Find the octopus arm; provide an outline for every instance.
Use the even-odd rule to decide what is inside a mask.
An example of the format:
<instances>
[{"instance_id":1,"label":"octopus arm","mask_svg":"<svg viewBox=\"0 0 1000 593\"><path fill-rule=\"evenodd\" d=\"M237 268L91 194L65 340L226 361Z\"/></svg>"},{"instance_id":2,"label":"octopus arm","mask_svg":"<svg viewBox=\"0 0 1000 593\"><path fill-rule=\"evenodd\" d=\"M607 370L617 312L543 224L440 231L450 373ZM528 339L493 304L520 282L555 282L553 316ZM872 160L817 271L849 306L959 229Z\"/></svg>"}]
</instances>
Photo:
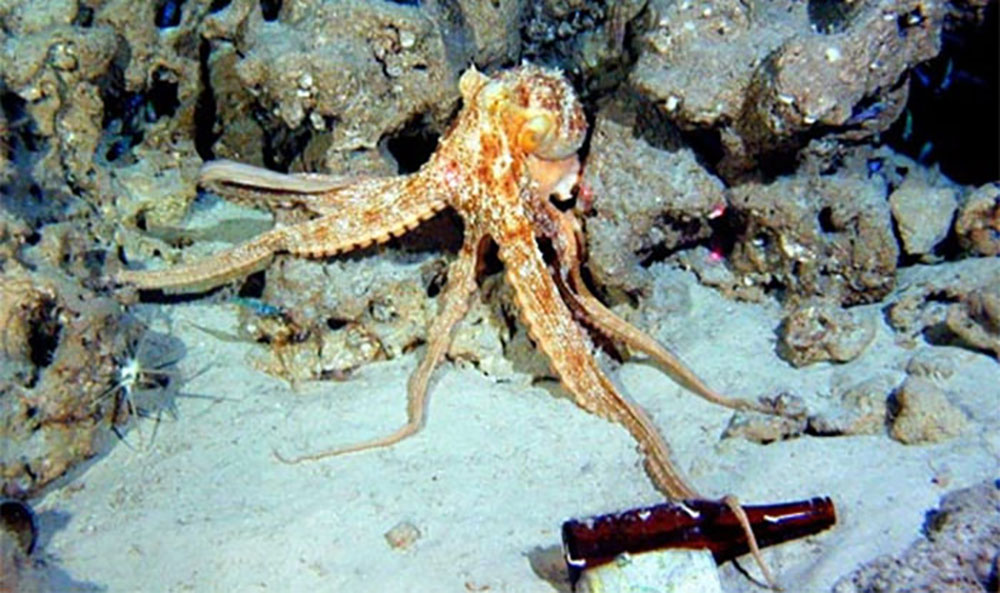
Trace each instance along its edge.
<instances>
[{"instance_id":1,"label":"octopus arm","mask_svg":"<svg viewBox=\"0 0 1000 593\"><path fill-rule=\"evenodd\" d=\"M645 458L645 467L656 485L664 494L675 499L696 498L697 494L686 482L671 461L669 449L646 413L619 392L597 364L591 343L563 301L555 283L549 275L526 218L522 219L523 225L510 225L512 214L508 214L505 236L496 237L508 280L514 289L519 310L533 340L547 356L551 366L578 405L587 411L623 425L636 439Z\"/></svg>"},{"instance_id":2,"label":"octopus arm","mask_svg":"<svg viewBox=\"0 0 1000 593\"><path fill-rule=\"evenodd\" d=\"M411 230L446 206L444 197L435 184L418 174L410 176L362 179L326 192L308 195L313 211L326 211L325 215L300 224L275 228L247 242L219 253L210 258L162 270L122 270L116 277L116 281L145 289L161 289L168 292L198 292L244 276L267 267L277 252L319 258L382 242ZM264 173L253 173L231 168L226 170L247 175L245 183L263 183ZM279 182L276 177L269 180L272 193ZM286 186L299 183L286 180Z\"/></svg>"}]
</instances>

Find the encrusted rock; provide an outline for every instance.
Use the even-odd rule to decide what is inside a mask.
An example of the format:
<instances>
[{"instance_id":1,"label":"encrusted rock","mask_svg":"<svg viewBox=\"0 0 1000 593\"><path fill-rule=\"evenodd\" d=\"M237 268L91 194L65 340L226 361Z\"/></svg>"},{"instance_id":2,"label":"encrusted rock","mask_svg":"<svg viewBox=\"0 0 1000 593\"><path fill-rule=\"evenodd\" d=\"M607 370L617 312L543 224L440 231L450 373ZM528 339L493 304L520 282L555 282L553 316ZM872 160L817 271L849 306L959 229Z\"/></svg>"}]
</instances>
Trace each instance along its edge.
<instances>
[{"instance_id":1,"label":"encrusted rock","mask_svg":"<svg viewBox=\"0 0 1000 593\"><path fill-rule=\"evenodd\" d=\"M830 409L809 418L809 428L817 434L840 435L885 434L888 417L888 400L899 379L893 374L880 374L852 385L836 396L837 401Z\"/></svg>"},{"instance_id":2,"label":"encrusted rock","mask_svg":"<svg viewBox=\"0 0 1000 593\"><path fill-rule=\"evenodd\" d=\"M935 343L953 343L960 346L970 346L970 342L955 339L956 333L972 335L980 321L972 320L970 325L966 322L971 293L1000 285L1000 258L970 258L964 260L942 263L932 266L915 265L900 269L900 285L904 288L893 296L891 304L887 308L886 319L897 333L897 341L909 345L915 345L921 337ZM947 320L952 307L960 307L953 314L952 323L958 332L950 328ZM985 310L977 314L979 319L984 319Z\"/></svg>"},{"instance_id":3,"label":"encrusted rock","mask_svg":"<svg viewBox=\"0 0 1000 593\"><path fill-rule=\"evenodd\" d=\"M707 173L698 163L693 153L687 149L669 152L655 148L642 139L634 136L632 128L616 121L605 112L597 118L583 182L594 194L593 213L586 219L590 270L600 286L635 291L643 284L639 262L694 244L711 234L710 218L725 206L722 183Z\"/></svg>"},{"instance_id":4,"label":"encrusted rock","mask_svg":"<svg viewBox=\"0 0 1000 593\"><path fill-rule=\"evenodd\" d=\"M631 77L632 84L645 96L658 104L674 123L684 129L717 129L722 152L719 173L731 181L757 165L760 154L793 151L818 132L856 139L884 131L899 115L905 106L908 89L904 74L908 68L939 53L944 4L929 4L915 0L887 3L858 3L852 8L822 9L830 3L774 2L748 3L731 0L702 3L653 0L649 3L651 27L641 40L641 54Z\"/></svg>"},{"instance_id":5,"label":"encrusted rock","mask_svg":"<svg viewBox=\"0 0 1000 593\"><path fill-rule=\"evenodd\" d=\"M954 227L960 243L963 247L978 255L989 256L1000 255L1000 183L990 183L980 187L967 197L960 209Z\"/></svg>"},{"instance_id":6,"label":"encrusted rock","mask_svg":"<svg viewBox=\"0 0 1000 593\"><path fill-rule=\"evenodd\" d=\"M275 21L265 21L258 6L248 10L234 2L212 18L211 35L219 37L220 53L210 74L220 87L233 95L217 105L224 133L215 152L221 156L233 157L244 148L227 134L230 129L242 137L241 129L258 125L247 105L255 105L271 116L265 119L264 142L279 140L266 127L281 131L287 141L299 136L308 140L310 131L322 132L320 140L331 150L342 151L374 148L387 131L398 131L417 116L427 115L441 127L458 98L455 72L447 61L443 38L434 21L420 7L391 3L353 2L301 2L285 6ZM256 151L243 159L253 163L264 155ZM225 81L234 72L239 81Z\"/></svg>"},{"instance_id":7,"label":"encrusted rock","mask_svg":"<svg viewBox=\"0 0 1000 593\"><path fill-rule=\"evenodd\" d=\"M913 354L907 363L906 370L907 374L932 380L938 380L950 378L956 372L957 366L956 359L946 351L938 348L924 348Z\"/></svg>"},{"instance_id":8,"label":"encrusted rock","mask_svg":"<svg viewBox=\"0 0 1000 593\"><path fill-rule=\"evenodd\" d=\"M874 319L857 311L844 310L833 304L820 302L803 305L786 315L779 328L778 354L794 366L799 367L822 361L847 362L859 356L874 338L876 328Z\"/></svg>"},{"instance_id":9,"label":"encrusted rock","mask_svg":"<svg viewBox=\"0 0 1000 593\"><path fill-rule=\"evenodd\" d=\"M891 421L890 435L895 439L905 444L919 444L940 442L958 436L965 428L968 422L965 414L950 402L944 391L935 384L927 379L912 376L907 378L894 394L894 408Z\"/></svg>"},{"instance_id":10,"label":"encrusted rock","mask_svg":"<svg viewBox=\"0 0 1000 593\"><path fill-rule=\"evenodd\" d=\"M829 303L814 303L801 306L784 317L778 330L778 355L797 367L823 361L846 362L860 356L875 337L875 320L869 315L864 315L856 311L849 311Z\"/></svg>"},{"instance_id":11,"label":"encrusted rock","mask_svg":"<svg viewBox=\"0 0 1000 593\"><path fill-rule=\"evenodd\" d=\"M722 438L742 438L752 442L764 444L785 440L801 435L808 425L805 418L790 418L750 412L736 412L723 432Z\"/></svg>"},{"instance_id":12,"label":"encrusted rock","mask_svg":"<svg viewBox=\"0 0 1000 593\"><path fill-rule=\"evenodd\" d=\"M3 344L0 371L0 495L32 496L74 466L98 454L109 441L114 413L119 403L116 397L109 397L110 390L115 384L120 361L131 338L142 328L137 324L126 322L118 305L107 299L100 298L59 274L47 276L10 267L0 275L0 338Z\"/></svg>"},{"instance_id":13,"label":"encrusted rock","mask_svg":"<svg viewBox=\"0 0 1000 593\"><path fill-rule=\"evenodd\" d=\"M757 412L739 411L733 414L728 425L723 432L722 438L742 438L756 443L765 444L788 439L800 436L806 429L808 422L808 417L804 402L800 397L783 393L773 402L774 408L780 415L765 414Z\"/></svg>"},{"instance_id":14,"label":"encrusted rock","mask_svg":"<svg viewBox=\"0 0 1000 593\"><path fill-rule=\"evenodd\" d=\"M922 257L926 259L932 254L934 249L947 235L951 227L958 202L956 192L949 188L930 188L909 179L889 195L889 201L905 254Z\"/></svg>"},{"instance_id":15,"label":"encrusted rock","mask_svg":"<svg viewBox=\"0 0 1000 593\"><path fill-rule=\"evenodd\" d=\"M262 301L281 312L281 316L266 318L251 310L246 312L243 326L255 340L265 339L271 346L268 357L258 362L264 369L293 380L337 377L367 362L387 357L392 358L418 345L425 337L427 321L433 316L433 301L427 298L427 289L421 271L426 264L399 264L380 258L333 262L328 264L290 258L279 262L271 268ZM330 290L329 286L338 286L340 290Z\"/></svg>"},{"instance_id":16,"label":"encrusted rock","mask_svg":"<svg viewBox=\"0 0 1000 593\"><path fill-rule=\"evenodd\" d=\"M966 344L976 349L990 352L1000 360L1000 285L991 285L974 290L963 296L961 302L949 307L946 318L946 326Z\"/></svg>"},{"instance_id":17,"label":"encrusted rock","mask_svg":"<svg viewBox=\"0 0 1000 593\"><path fill-rule=\"evenodd\" d=\"M996 590L1000 563L1000 484L992 479L971 487L951 492L942 497L939 508L929 512L920 537L898 556L882 556L858 568L852 573L840 579L833 587L833 593L870 593L896 591L935 593L983 592Z\"/></svg>"},{"instance_id":18,"label":"encrusted rock","mask_svg":"<svg viewBox=\"0 0 1000 593\"><path fill-rule=\"evenodd\" d=\"M746 286L759 286L780 290L780 295L793 302L818 297L848 305L875 302L886 296L895 284L898 249L892 232L890 215L881 184L872 180L850 174L808 178L795 177L781 178L769 184L749 183L731 189L731 213L738 225L736 243L728 261L734 272Z\"/></svg>"},{"instance_id":19,"label":"encrusted rock","mask_svg":"<svg viewBox=\"0 0 1000 593\"><path fill-rule=\"evenodd\" d=\"M26 373L30 373L37 362L44 358L44 353L38 351L40 344L35 337L52 331L58 324L53 320L57 305L55 290L51 285L35 278L24 271L15 268L0 275L0 352L3 356L1 363L4 376L19 376L24 383L32 381Z\"/></svg>"},{"instance_id":20,"label":"encrusted rock","mask_svg":"<svg viewBox=\"0 0 1000 593\"><path fill-rule=\"evenodd\" d=\"M519 26L528 2L524 0L499 0L491 2L483 2L479 0L430 0L423 4L444 29L449 42L446 46L453 66L463 70L470 61L483 68L517 62L521 42Z\"/></svg>"}]
</instances>

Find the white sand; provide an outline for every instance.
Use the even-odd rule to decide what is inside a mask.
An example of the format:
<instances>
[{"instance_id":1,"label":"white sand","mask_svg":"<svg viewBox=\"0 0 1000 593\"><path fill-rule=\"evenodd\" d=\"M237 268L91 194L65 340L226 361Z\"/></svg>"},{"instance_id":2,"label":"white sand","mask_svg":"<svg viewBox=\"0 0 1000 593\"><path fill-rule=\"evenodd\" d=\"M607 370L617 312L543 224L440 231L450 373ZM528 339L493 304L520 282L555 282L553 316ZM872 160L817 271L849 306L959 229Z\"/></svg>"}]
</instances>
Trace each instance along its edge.
<instances>
[{"instance_id":1,"label":"white sand","mask_svg":"<svg viewBox=\"0 0 1000 593\"><path fill-rule=\"evenodd\" d=\"M67 524L48 536L43 553L75 579L105 586L109 592L156 591L478 591L531 593L569 590L559 579L559 528L564 519L660 501L625 430L581 411L569 400L520 381L497 382L474 370L445 364L434 377L428 426L417 436L393 447L296 466L281 465L272 455L273 447L289 454L345 444L390 432L404 420L405 382L420 353L364 368L347 381L290 385L254 370L246 361L252 345L222 341L188 325L187 321L233 332L235 307L188 304L166 308L175 320L174 335L187 343L188 355L180 367L191 375L208 365L183 391L225 399L180 398L178 421L146 422L126 438L137 447L152 439L144 451L119 445L67 487L49 494L37 508L69 515ZM676 460L705 495L737 494L747 505L830 495L837 505L841 523L825 534L765 550L766 558L788 591L827 591L838 577L879 554L900 552L917 534L925 515L943 493L997 474L1000 445L1000 412L997 405L998 366L990 357L941 347L958 361L959 372L940 383L975 420L963 436L938 446L903 446L884 436L821 438L805 437L766 446L719 436L732 414L683 392L654 367L632 362L614 372L617 381L652 414L674 448ZM886 328L862 358L845 366L819 365L796 371L775 356L773 346L778 308L727 302L710 290L691 286L695 309L665 336L694 368L721 391L752 397L788 390L814 403L830 395L832 385L866 378L883 369L899 372L912 352L897 348ZM391 549L383 535L399 522L411 522L422 534L409 550ZM729 565L722 568L726 591L763 591Z\"/></svg>"}]
</instances>

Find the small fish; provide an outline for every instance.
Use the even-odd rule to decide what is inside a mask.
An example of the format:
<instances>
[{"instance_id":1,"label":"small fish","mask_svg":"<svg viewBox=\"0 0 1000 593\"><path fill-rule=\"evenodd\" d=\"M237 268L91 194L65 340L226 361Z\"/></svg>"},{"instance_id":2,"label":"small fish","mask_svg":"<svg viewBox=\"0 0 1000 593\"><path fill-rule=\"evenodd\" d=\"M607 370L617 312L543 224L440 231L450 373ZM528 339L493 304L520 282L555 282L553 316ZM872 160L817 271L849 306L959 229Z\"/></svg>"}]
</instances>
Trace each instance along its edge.
<instances>
[{"instance_id":1,"label":"small fish","mask_svg":"<svg viewBox=\"0 0 1000 593\"><path fill-rule=\"evenodd\" d=\"M919 163L924 164L928 163L929 160L934 148L933 142L927 140L922 146L916 159Z\"/></svg>"},{"instance_id":2,"label":"small fish","mask_svg":"<svg viewBox=\"0 0 1000 593\"><path fill-rule=\"evenodd\" d=\"M886 105L880 101L872 104L860 111L853 114L844 124L849 126L856 125L877 117L886 109Z\"/></svg>"},{"instance_id":3,"label":"small fish","mask_svg":"<svg viewBox=\"0 0 1000 593\"><path fill-rule=\"evenodd\" d=\"M280 317L283 313L281 308L264 302L256 298L236 297L232 299L233 303L251 310L256 314L262 317Z\"/></svg>"},{"instance_id":4,"label":"small fish","mask_svg":"<svg viewBox=\"0 0 1000 593\"><path fill-rule=\"evenodd\" d=\"M181 6L182 1L178 0L167 0L160 5L155 17L155 23L158 28L164 28L175 27L180 23L181 17Z\"/></svg>"},{"instance_id":5,"label":"small fish","mask_svg":"<svg viewBox=\"0 0 1000 593\"><path fill-rule=\"evenodd\" d=\"M923 86L929 88L931 85L931 80L929 75L924 72L922 66L918 66L911 70L912 74L916 77L918 82Z\"/></svg>"},{"instance_id":6,"label":"small fish","mask_svg":"<svg viewBox=\"0 0 1000 593\"><path fill-rule=\"evenodd\" d=\"M951 86L954 67L953 60L949 58L946 64L945 71L937 90L940 92L944 92Z\"/></svg>"},{"instance_id":7,"label":"small fish","mask_svg":"<svg viewBox=\"0 0 1000 593\"><path fill-rule=\"evenodd\" d=\"M908 142L912 136L913 132L913 119L912 112L907 108L905 115L904 127L901 138L902 138L903 142Z\"/></svg>"},{"instance_id":8,"label":"small fish","mask_svg":"<svg viewBox=\"0 0 1000 593\"><path fill-rule=\"evenodd\" d=\"M866 161L866 165L868 173L868 177L870 178L881 171L884 165L884 160L881 158L871 158Z\"/></svg>"}]
</instances>

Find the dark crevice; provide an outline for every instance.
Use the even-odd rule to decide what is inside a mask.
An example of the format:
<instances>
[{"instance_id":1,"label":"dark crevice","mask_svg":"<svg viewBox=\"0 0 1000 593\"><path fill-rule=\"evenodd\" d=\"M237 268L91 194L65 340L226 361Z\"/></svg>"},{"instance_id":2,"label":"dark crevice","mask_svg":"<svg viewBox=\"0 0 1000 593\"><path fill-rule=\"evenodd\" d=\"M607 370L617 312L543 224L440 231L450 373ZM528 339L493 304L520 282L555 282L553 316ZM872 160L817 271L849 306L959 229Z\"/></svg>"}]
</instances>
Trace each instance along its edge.
<instances>
[{"instance_id":1,"label":"dark crevice","mask_svg":"<svg viewBox=\"0 0 1000 593\"><path fill-rule=\"evenodd\" d=\"M149 112L147 116L151 121L155 121L162 117L168 117L173 115L180 104L178 96L179 85L173 72L160 68L153 73L151 85L147 94L149 103Z\"/></svg>"},{"instance_id":2,"label":"dark crevice","mask_svg":"<svg viewBox=\"0 0 1000 593\"><path fill-rule=\"evenodd\" d=\"M127 90L124 78L124 66L130 59L128 48L123 43L112 65L100 81L101 96L104 106L103 126L104 133L101 139L101 156L109 163L124 165L130 164L135 160L131 150L142 142L150 125L161 118L173 116L180 104L179 95L179 84L176 73L166 68L159 68L152 73L149 88L135 91Z\"/></svg>"},{"instance_id":3,"label":"dark crevice","mask_svg":"<svg viewBox=\"0 0 1000 593\"><path fill-rule=\"evenodd\" d=\"M6 120L6 125L9 136L6 140L8 144L8 150L13 152L17 147L18 142L27 152L34 152L40 150L42 139L35 133L35 125L26 109L27 102L17 94L0 85L0 107Z\"/></svg>"},{"instance_id":4,"label":"dark crevice","mask_svg":"<svg viewBox=\"0 0 1000 593\"><path fill-rule=\"evenodd\" d=\"M255 117L264 131L264 145L262 149L264 165L270 169L281 172L288 172L293 162L303 153L313 136L313 130L305 121L295 129L290 129L266 110L258 107L255 111Z\"/></svg>"},{"instance_id":5,"label":"dark crevice","mask_svg":"<svg viewBox=\"0 0 1000 593\"><path fill-rule=\"evenodd\" d=\"M201 90L196 102L194 115L195 131L195 148L204 162L214 159L213 147L220 134L215 128L215 122L217 115L217 106L211 82L211 75L209 67L209 61L212 47L209 41L205 40L199 45L199 75L201 79Z\"/></svg>"},{"instance_id":6,"label":"dark crevice","mask_svg":"<svg viewBox=\"0 0 1000 593\"><path fill-rule=\"evenodd\" d=\"M837 225L834 224L833 219L833 211L831 207L825 206L818 213L817 219L820 230L824 233L834 233L838 231Z\"/></svg>"},{"instance_id":7,"label":"dark crevice","mask_svg":"<svg viewBox=\"0 0 1000 593\"><path fill-rule=\"evenodd\" d=\"M329 329L335 331L344 328L349 322L349 320L342 319L334 317L328 317L325 322Z\"/></svg>"},{"instance_id":8,"label":"dark crevice","mask_svg":"<svg viewBox=\"0 0 1000 593\"><path fill-rule=\"evenodd\" d=\"M810 24L814 31L824 34L832 34L842 32L848 28L862 3L848 0L809 0L807 4L807 12Z\"/></svg>"},{"instance_id":9,"label":"dark crevice","mask_svg":"<svg viewBox=\"0 0 1000 593\"><path fill-rule=\"evenodd\" d=\"M50 365L54 358L54 354L59 342L62 326L58 319L56 304L47 300L34 314L30 326L30 331L28 337L29 359L36 368L42 369Z\"/></svg>"},{"instance_id":10,"label":"dark crevice","mask_svg":"<svg viewBox=\"0 0 1000 593\"><path fill-rule=\"evenodd\" d=\"M185 0L157 0L154 19L155 25L159 28L166 28L175 27L180 24L182 13L182 6Z\"/></svg>"},{"instance_id":11,"label":"dark crevice","mask_svg":"<svg viewBox=\"0 0 1000 593\"><path fill-rule=\"evenodd\" d=\"M715 174L719 165L726 153L722 143L720 130L713 128L701 128L682 133L683 141L694 153L697 161L709 171Z\"/></svg>"},{"instance_id":12,"label":"dark crevice","mask_svg":"<svg viewBox=\"0 0 1000 593\"><path fill-rule=\"evenodd\" d=\"M446 274L442 273L435 274L429 283L426 289L426 294L428 298L434 298L440 293L446 283L447 279Z\"/></svg>"},{"instance_id":13,"label":"dark crevice","mask_svg":"<svg viewBox=\"0 0 1000 593\"><path fill-rule=\"evenodd\" d=\"M845 436L844 431L831 428L823 430L818 429L813 421L809 421L802 432L802 436L822 437L827 438Z\"/></svg>"},{"instance_id":14,"label":"dark crevice","mask_svg":"<svg viewBox=\"0 0 1000 593\"><path fill-rule=\"evenodd\" d=\"M406 174L415 172L427 161L437 148L439 135L432 131L426 119L422 117L418 117L409 123L401 132L386 140L385 147L395 160L400 174Z\"/></svg>"},{"instance_id":15,"label":"dark crevice","mask_svg":"<svg viewBox=\"0 0 1000 593\"><path fill-rule=\"evenodd\" d=\"M252 299L258 299L262 298L266 284L266 276L264 271L258 271L246 277L238 292L239 298Z\"/></svg>"},{"instance_id":16,"label":"dark crevice","mask_svg":"<svg viewBox=\"0 0 1000 593\"><path fill-rule=\"evenodd\" d=\"M910 73L910 94L904 113L883 137L892 148L926 165L937 164L945 175L961 184L978 185L1000 179L1000 144L997 140L997 132L1000 127L1000 82L1000 48L996 32L1000 26L997 3L989 3L985 8L985 17L980 24L957 24L946 19L941 54L913 68ZM910 14L900 18L916 18Z\"/></svg>"},{"instance_id":17,"label":"dark crevice","mask_svg":"<svg viewBox=\"0 0 1000 593\"><path fill-rule=\"evenodd\" d=\"M260 3L262 14L265 21L276 21L282 8L282 0L261 0Z\"/></svg>"},{"instance_id":18,"label":"dark crevice","mask_svg":"<svg viewBox=\"0 0 1000 593\"><path fill-rule=\"evenodd\" d=\"M50 189L44 189L34 177L36 163L49 149L49 140L39 134L35 121L28 111L26 101L0 83L0 105L7 132L0 147L12 172L0 185L0 206L35 229L45 223L61 220L72 197L64 192L61 187Z\"/></svg>"},{"instance_id":19,"label":"dark crevice","mask_svg":"<svg viewBox=\"0 0 1000 593\"><path fill-rule=\"evenodd\" d=\"M88 28L92 26L94 17L94 9L88 6L79 6L76 16L72 22L73 26L84 28Z\"/></svg>"}]
</instances>

